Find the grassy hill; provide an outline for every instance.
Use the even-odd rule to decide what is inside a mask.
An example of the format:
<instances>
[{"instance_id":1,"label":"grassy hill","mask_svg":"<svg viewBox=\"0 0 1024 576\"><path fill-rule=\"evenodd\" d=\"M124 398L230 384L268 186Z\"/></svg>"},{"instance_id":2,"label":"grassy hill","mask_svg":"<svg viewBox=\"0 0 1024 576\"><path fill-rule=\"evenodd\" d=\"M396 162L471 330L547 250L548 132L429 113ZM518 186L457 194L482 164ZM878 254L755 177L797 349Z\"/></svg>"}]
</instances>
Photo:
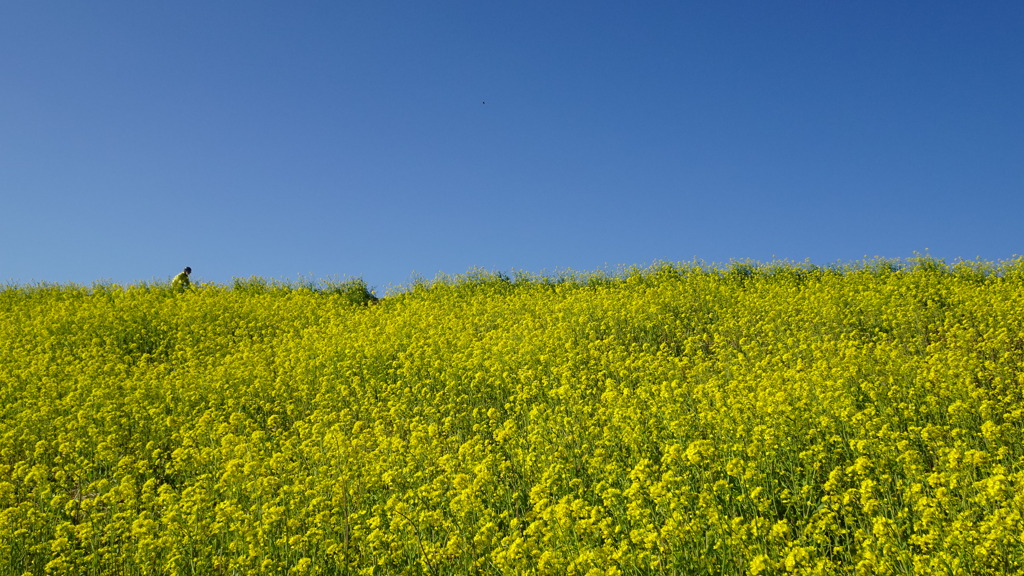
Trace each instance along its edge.
<instances>
[{"instance_id":1,"label":"grassy hill","mask_svg":"<svg viewBox=\"0 0 1024 576\"><path fill-rule=\"evenodd\" d=\"M1004 574L1024 571L1024 261L947 263L919 258L823 268L800 264L662 265L615 274L508 277L484 272L416 284L376 302L359 281L323 287L276 284L252 279L176 293L169 285L9 286L0 291L0 574Z\"/></svg>"}]
</instances>

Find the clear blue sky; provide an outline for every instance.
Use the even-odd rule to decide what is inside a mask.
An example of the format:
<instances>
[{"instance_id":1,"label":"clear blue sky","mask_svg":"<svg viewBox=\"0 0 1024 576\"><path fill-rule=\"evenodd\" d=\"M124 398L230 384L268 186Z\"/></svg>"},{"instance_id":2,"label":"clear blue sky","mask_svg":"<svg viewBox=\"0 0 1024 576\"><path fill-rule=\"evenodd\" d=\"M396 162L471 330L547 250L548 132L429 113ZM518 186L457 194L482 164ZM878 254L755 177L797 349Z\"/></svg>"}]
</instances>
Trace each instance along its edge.
<instances>
[{"instance_id":1,"label":"clear blue sky","mask_svg":"<svg viewBox=\"0 0 1024 576\"><path fill-rule=\"evenodd\" d=\"M189 264L196 280L224 283L253 275L282 280L359 276L381 291L442 272L456 276L476 266L496 271L593 270L654 262L807 259L818 264L928 252L938 258L1002 260L1024 252L1024 2L762 2L603 1L97 2L16 0L0 4L0 283L165 281Z\"/></svg>"}]
</instances>

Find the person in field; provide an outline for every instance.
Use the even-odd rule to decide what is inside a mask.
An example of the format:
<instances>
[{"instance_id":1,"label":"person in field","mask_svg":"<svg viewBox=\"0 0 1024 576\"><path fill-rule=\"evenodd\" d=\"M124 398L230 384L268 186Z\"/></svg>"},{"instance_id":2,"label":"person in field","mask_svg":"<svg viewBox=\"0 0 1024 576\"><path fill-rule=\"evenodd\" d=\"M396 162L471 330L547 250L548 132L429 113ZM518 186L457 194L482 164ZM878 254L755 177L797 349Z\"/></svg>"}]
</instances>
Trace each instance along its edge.
<instances>
[{"instance_id":1,"label":"person in field","mask_svg":"<svg viewBox=\"0 0 1024 576\"><path fill-rule=\"evenodd\" d=\"M185 267L182 272L175 276L172 282L172 288L179 292L191 287L191 284L189 276L192 271L190 267Z\"/></svg>"}]
</instances>

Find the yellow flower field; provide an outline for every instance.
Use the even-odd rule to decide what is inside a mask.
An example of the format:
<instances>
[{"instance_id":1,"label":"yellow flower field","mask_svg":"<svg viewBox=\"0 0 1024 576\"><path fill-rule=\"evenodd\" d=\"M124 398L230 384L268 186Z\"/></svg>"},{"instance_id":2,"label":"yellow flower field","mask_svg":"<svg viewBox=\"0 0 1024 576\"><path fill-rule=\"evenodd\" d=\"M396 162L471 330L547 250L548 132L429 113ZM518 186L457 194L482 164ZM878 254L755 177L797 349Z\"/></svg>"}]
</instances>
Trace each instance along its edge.
<instances>
[{"instance_id":1,"label":"yellow flower field","mask_svg":"<svg viewBox=\"0 0 1024 576\"><path fill-rule=\"evenodd\" d=\"M943 263L928 257L900 261L879 260L826 268L799 264L661 265L611 274L506 277L481 271L415 284L378 302L357 304L343 291L249 280L177 293L168 285L9 286L0 290L0 574L580 574L1006 574L1024 571L1024 261Z\"/></svg>"}]
</instances>

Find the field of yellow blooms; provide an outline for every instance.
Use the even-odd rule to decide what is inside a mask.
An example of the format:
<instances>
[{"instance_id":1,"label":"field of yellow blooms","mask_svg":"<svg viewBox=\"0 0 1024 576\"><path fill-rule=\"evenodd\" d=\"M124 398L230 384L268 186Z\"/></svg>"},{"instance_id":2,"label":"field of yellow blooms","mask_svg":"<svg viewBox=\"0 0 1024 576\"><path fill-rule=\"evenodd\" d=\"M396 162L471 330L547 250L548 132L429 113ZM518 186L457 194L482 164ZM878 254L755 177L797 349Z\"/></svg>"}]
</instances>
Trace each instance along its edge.
<instances>
[{"instance_id":1,"label":"field of yellow blooms","mask_svg":"<svg viewBox=\"0 0 1024 576\"><path fill-rule=\"evenodd\" d=\"M607 274L508 277L482 271L415 284L376 302L359 301L350 291L249 280L176 292L168 285L12 285L0 289L0 575L43 574L373 574L645 575L650 574L1013 574L1024 570L1024 261L946 263L922 257L822 267L803 264L662 265Z\"/></svg>"}]
</instances>

